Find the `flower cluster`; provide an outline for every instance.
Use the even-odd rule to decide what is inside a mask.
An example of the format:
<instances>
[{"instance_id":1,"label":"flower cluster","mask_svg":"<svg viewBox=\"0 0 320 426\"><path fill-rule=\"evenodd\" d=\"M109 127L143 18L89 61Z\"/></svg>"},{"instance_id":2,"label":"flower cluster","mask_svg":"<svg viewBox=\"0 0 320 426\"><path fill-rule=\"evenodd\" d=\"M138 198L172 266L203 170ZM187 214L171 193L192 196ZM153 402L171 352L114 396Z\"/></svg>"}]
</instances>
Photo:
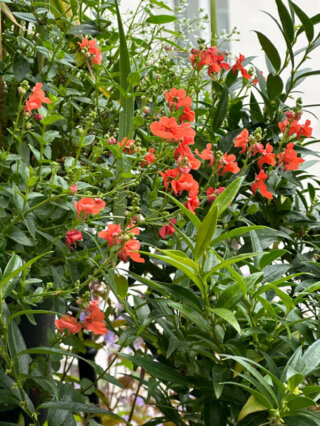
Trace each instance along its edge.
<instances>
[{"instance_id":1,"label":"flower cluster","mask_svg":"<svg viewBox=\"0 0 320 426\"><path fill-rule=\"evenodd\" d=\"M146 261L140 255L137 251L140 249L140 242L134 238L135 235L139 235L140 231L137 227L133 227L132 222L127 229L123 231L120 224L109 224L106 230L102 231L98 233L99 238L107 240L109 247L114 246L118 246L119 250L118 255L121 260L125 262L128 262L128 257L134 261L139 263L143 263Z\"/></svg>"},{"instance_id":2,"label":"flower cluster","mask_svg":"<svg viewBox=\"0 0 320 426\"><path fill-rule=\"evenodd\" d=\"M42 89L42 83L37 82L35 86L32 90L32 94L28 97L24 110L25 115L27 112L31 114L32 110L36 110L40 108L42 106L42 102L48 104L52 102L48 97L46 97L44 92Z\"/></svg>"},{"instance_id":3,"label":"flower cluster","mask_svg":"<svg viewBox=\"0 0 320 426\"><path fill-rule=\"evenodd\" d=\"M91 58L91 65L96 64L100 65L102 62L102 56L101 51L96 44L97 42L95 39L89 40L85 37L86 38L83 38L82 42L78 42L79 45L82 53L84 53L87 58Z\"/></svg>"},{"instance_id":4,"label":"flower cluster","mask_svg":"<svg viewBox=\"0 0 320 426\"><path fill-rule=\"evenodd\" d=\"M304 162L302 158L298 157L297 152L295 151L293 142L288 143L283 152L277 154L273 152L273 147L269 142L264 146L261 142L256 142L254 137L250 137L247 129L243 129L239 135L234 139L234 148L241 148L240 154L244 154L247 153L248 159L250 155L254 156L258 156L257 164L260 171L259 173L255 175L255 180L250 187L254 195L259 188L261 195L269 199L273 198L272 192L268 191L265 182L268 177L267 173L262 169L265 164L272 167L276 165L278 159L278 168L283 166L284 171L291 170L298 170L300 164ZM300 125L298 122L301 116L297 117L294 113L290 114L287 113L287 118L284 122L280 122L279 127L284 136L283 142L285 142L288 136L295 135L298 140L301 135L310 137L312 133L311 123L308 119L304 125Z\"/></svg>"},{"instance_id":5,"label":"flower cluster","mask_svg":"<svg viewBox=\"0 0 320 426\"><path fill-rule=\"evenodd\" d=\"M83 329L88 331L92 331L94 334L100 335L104 335L108 332L106 326L104 322L105 316L103 312L99 309L98 301L94 300L90 302L89 306L84 309L83 318L80 317L80 323L76 318L69 315L65 315L61 318L56 320L55 323L56 327L61 331L68 330L68 337L71 333L75 334L79 332Z\"/></svg>"},{"instance_id":6,"label":"flower cluster","mask_svg":"<svg viewBox=\"0 0 320 426\"><path fill-rule=\"evenodd\" d=\"M198 70L207 65L208 65L208 74L211 75L214 73L220 73L222 69L226 70L230 69L230 65L224 61L224 55L218 53L217 47L213 46L203 50L192 49L190 59L193 66L195 68Z\"/></svg>"}]
</instances>

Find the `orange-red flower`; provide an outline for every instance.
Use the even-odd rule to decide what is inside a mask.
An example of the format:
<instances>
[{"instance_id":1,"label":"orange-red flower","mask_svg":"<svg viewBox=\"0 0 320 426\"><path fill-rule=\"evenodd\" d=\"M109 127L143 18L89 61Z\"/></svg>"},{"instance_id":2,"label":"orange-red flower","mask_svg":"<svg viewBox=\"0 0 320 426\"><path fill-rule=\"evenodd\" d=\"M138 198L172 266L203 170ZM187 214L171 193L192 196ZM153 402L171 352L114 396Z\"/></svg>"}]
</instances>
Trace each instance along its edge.
<instances>
[{"instance_id":1,"label":"orange-red flower","mask_svg":"<svg viewBox=\"0 0 320 426\"><path fill-rule=\"evenodd\" d=\"M187 202L184 204L186 208L190 210L191 212L195 214L195 209L199 206L200 202L198 197L197 194L198 193L190 192L188 198L187 197Z\"/></svg>"},{"instance_id":2,"label":"orange-red flower","mask_svg":"<svg viewBox=\"0 0 320 426\"><path fill-rule=\"evenodd\" d=\"M177 110L182 107L184 108L188 107L190 108L192 101L191 97L186 96L186 93L184 89L180 89L172 88L169 92L165 92L165 97L169 105L170 110L174 109Z\"/></svg>"},{"instance_id":3,"label":"orange-red flower","mask_svg":"<svg viewBox=\"0 0 320 426\"><path fill-rule=\"evenodd\" d=\"M180 173L189 173L191 169L197 170L200 166L201 164L199 160L195 158L188 145L179 144L178 148L176 149L174 154Z\"/></svg>"},{"instance_id":4,"label":"orange-red flower","mask_svg":"<svg viewBox=\"0 0 320 426\"><path fill-rule=\"evenodd\" d=\"M25 108L24 109L24 113L29 112L30 114L32 110L38 109L42 106L42 102L48 104L52 102L49 98L46 97L44 91L40 88L42 88L42 83L37 82L35 86L32 90L33 93L30 95L26 102Z\"/></svg>"},{"instance_id":5,"label":"orange-red flower","mask_svg":"<svg viewBox=\"0 0 320 426\"><path fill-rule=\"evenodd\" d=\"M260 152L264 155L262 157L258 159L258 166L261 170L263 166L263 164L267 164L273 166L276 164L275 155L276 154L272 153L273 149L272 145L268 143L266 144L266 148L261 151L263 152Z\"/></svg>"},{"instance_id":6,"label":"orange-red flower","mask_svg":"<svg viewBox=\"0 0 320 426\"><path fill-rule=\"evenodd\" d=\"M221 159L220 158L218 169L219 174L223 176L226 172L230 172L234 174L238 173L240 170L236 161L235 162L236 158L235 155L231 154L229 156L226 152Z\"/></svg>"},{"instance_id":7,"label":"orange-red flower","mask_svg":"<svg viewBox=\"0 0 320 426\"><path fill-rule=\"evenodd\" d=\"M69 190L72 191L74 193L76 193L78 189L77 185L75 184L71 186L70 185Z\"/></svg>"},{"instance_id":8,"label":"orange-red flower","mask_svg":"<svg viewBox=\"0 0 320 426\"><path fill-rule=\"evenodd\" d=\"M300 126L302 127L298 130L297 135L297 139L299 140L301 136L303 136L308 137L308 138L312 136L312 130L313 130L310 126L311 122L310 120L306 120L305 124Z\"/></svg>"},{"instance_id":9,"label":"orange-red flower","mask_svg":"<svg viewBox=\"0 0 320 426\"><path fill-rule=\"evenodd\" d=\"M77 320L76 318L69 315L65 315L60 319L55 320L55 324L58 329L58 330L62 331L64 330L68 330L68 336L72 333L76 334L77 333L81 330L81 325Z\"/></svg>"},{"instance_id":10,"label":"orange-red flower","mask_svg":"<svg viewBox=\"0 0 320 426\"><path fill-rule=\"evenodd\" d=\"M74 205L77 211L79 218L82 211L83 213L84 211L84 218L86 218L87 214L97 214L105 207L106 203L102 200L99 198L90 198L86 197L81 199L80 198L79 202L74 201Z\"/></svg>"},{"instance_id":11,"label":"orange-red flower","mask_svg":"<svg viewBox=\"0 0 320 426\"><path fill-rule=\"evenodd\" d=\"M192 111L190 107L185 107L183 111L183 113L179 118L180 123L182 123L184 121L193 122L195 118L195 113L196 112Z\"/></svg>"},{"instance_id":12,"label":"orange-red flower","mask_svg":"<svg viewBox=\"0 0 320 426\"><path fill-rule=\"evenodd\" d=\"M236 74L236 70L240 70L241 73L243 78L247 79L251 79L251 76L246 70L243 66L242 63L245 59L245 56L241 54L240 53L239 58L236 59L236 63L232 66L232 70L233 74Z\"/></svg>"},{"instance_id":13,"label":"orange-red flower","mask_svg":"<svg viewBox=\"0 0 320 426\"><path fill-rule=\"evenodd\" d=\"M251 188L253 194L256 194L256 191L258 188L262 196L269 199L273 199L273 197L272 193L268 191L265 183L264 182L268 177L268 175L262 170L261 169L258 175L256 173L255 177L256 181L252 183Z\"/></svg>"},{"instance_id":14,"label":"orange-red flower","mask_svg":"<svg viewBox=\"0 0 320 426\"><path fill-rule=\"evenodd\" d=\"M126 153L131 155L137 151L135 144L135 142L133 139L127 140L127 137L124 137L121 142L118 142L118 145L122 148L122 152Z\"/></svg>"},{"instance_id":15,"label":"orange-red flower","mask_svg":"<svg viewBox=\"0 0 320 426\"><path fill-rule=\"evenodd\" d=\"M180 194L184 191L196 193L198 192L198 182L194 180L193 176L190 174L181 174L177 180L173 180L171 181L171 185L175 195Z\"/></svg>"},{"instance_id":16,"label":"orange-red flower","mask_svg":"<svg viewBox=\"0 0 320 426\"><path fill-rule=\"evenodd\" d=\"M296 133L300 130L301 126L298 122L298 120L295 120L287 119L283 122L279 122L278 125L282 133L285 134L289 128L288 135L290 136Z\"/></svg>"},{"instance_id":17,"label":"orange-red flower","mask_svg":"<svg viewBox=\"0 0 320 426\"><path fill-rule=\"evenodd\" d=\"M279 166L283 165L284 167L284 171L289 170L298 170L300 164L304 162L305 160L297 156L297 152L294 149L294 144L295 143L291 142L286 147L284 152L279 154L278 156L279 160Z\"/></svg>"},{"instance_id":18,"label":"orange-red flower","mask_svg":"<svg viewBox=\"0 0 320 426\"><path fill-rule=\"evenodd\" d=\"M112 246L121 242L119 237L122 233L121 226L120 224L116 225L117 224L109 224L106 230L99 232L98 235L99 238L106 239L108 242L108 247Z\"/></svg>"},{"instance_id":19,"label":"orange-red flower","mask_svg":"<svg viewBox=\"0 0 320 426\"><path fill-rule=\"evenodd\" d=\"M237 148L242 148L242 151L241 149L240 154L242 154L246 151L247 147L248 137L249 137L249 133L247 129L243 129L239 135L235 138L234 145Z\"/></svg>"},{"instance_id":20,"label":"orange-red flower","mask_svg":"<svg viewBox=\"0 0 320 426\"><path fill-rule=\"evenodd\" d=\"M151 132L156 136L158 136L164 139L173 140L177 141L185 137L189 137L194 138L195 132L191 127L190 123L185 122L180 125L178 125L174 117L169 118L165 116L160 118L159 122L153 122L150 126Z\"/></svg>"},{"instance_id":21,"label":"orange-red flower","mask_svg":"<svg viewBox=\"0 0 320 426\"><path fill-rule=\"evenodd\" d=\"M98 305L98 301L94 300L90 302L90 306L89 307L85 309L85 315L88 315L85 319L83 323L83 327L86 329L94 332L94 334L100 335L104 335L107 333L107 329L105 323L103 322L105 318L104 314L100 309Z\"/></svg>"},{"instance_id":22,"label":"orange-red flower","mask_svg":"<svg viewBox=\"0 0 320 426\"><path fill-rule=\"evenodd\" d=\"M163 179L165 188L168 190L169 186L173 179L177 178L179 174L179 170L177 169L167 169L164 174L162 171L159 172L161 175Z\"/></svg>"},{"instance_id":23,"label":"orange-red flower","mask_svg":"<svg viewBox=\"0 0 320 426\"><path fill-rule=\"evenodd\" d=\"M218 196L225 190L225 187L221 187L221 185L219 188L215 189L213 187L209 187L206 191L207 196L208 198L208 202L213 202L217 197Z\"/></svg>"},{"instance_id":24,"label":"orange-red flower","mask_svg":"<svg viewBox=\"0 0 320 426\"><path fill-rule=\"evenodd\" d=\"M145 263L145 259L141 257L140 253L136 252L140 249L140 242L134 239L131 239L125 243L123 248L122 249L119 253L119 258L125 262L127 261L129 256L133 261L140 263Z\"/></svg>"},{"instance_id":25,"label":"orange-red flower","mask_svg":"<svg viewBox=\"0 0 320 426\"><path fill-rule=\"evenodd\" d=\"M161 227L158 233L161 238L165 239L167 235L168 236L172 236L175 232L175 229L173 225L174 225L177 223L177 219L173 218L171 220L170 218L170 223L165 225Z\"/></svg>"},{"instance_id":26,"label":"orange-red flower","mask_svg":"<svg viewBox=\"0 0 320 426\"><path fill-rule=\"evenodd\" d=\"M147 153L141 162L141 166L144 166L145 164L149 165L155 162L156 158L154 152L154 148L150 148L148 151L148 155Z\"/></svg>"},{"instance_id":27,"label":"orange-red flower","mask_svg":"<svg viewBox=\"0 0 320 426\"><path fill-rule=\"evenodd\" d=\"M96 64L100 65L102 61L102 57L101 50L96 45L97 41L95 40L89 40L85 37L86 38L83 38L82 42L78 42L79 45L81 50L84 53L88 55L88 57L92 57L91 61L91 65Z\"/></svg>"},{"instance_id":28,"label":"orange-red flower","mask_svg":"<svg viewBox=\"0 0 320 426\"><path fill-rule=\"evenodd\" d=\"M81 232L75 229L67 231L66 236L66 242L67 246L71 249L76 247L76 241L83 241L83 237Z\"/></svg>"},{"instance_id":29,"label":"orange-red flower","mask_svg":"<svg viewBox=\"0 0 320 426\"><path fill-rule=\"evenodd\" d=\"M195 151L195 153L201 158L205 160L209 160L209 164L210 168L212 166L214 161L214 157L212 151L212 145L210 142L208 145L207 143L207 148L203 149L202 153L200 154L197 148Z\"/></svg>"}]
</instances>

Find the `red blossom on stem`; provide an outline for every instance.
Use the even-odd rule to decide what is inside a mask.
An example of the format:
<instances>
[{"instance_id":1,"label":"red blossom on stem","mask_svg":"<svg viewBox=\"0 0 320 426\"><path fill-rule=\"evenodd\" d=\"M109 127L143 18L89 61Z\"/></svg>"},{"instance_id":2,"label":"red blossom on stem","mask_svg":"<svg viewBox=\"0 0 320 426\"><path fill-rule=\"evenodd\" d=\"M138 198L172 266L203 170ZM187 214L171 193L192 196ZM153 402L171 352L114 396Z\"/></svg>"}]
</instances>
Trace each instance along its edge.
<instances>
[{"instance_id":1,"label":"red blossom on stem","mask_svg":"<svg viewBox=\"0 0 320 426\"><path fill-rule=\"evenodd\" d=\"M247 147L248 137L249 137L249 133L247 129L243 129L240 134L236 137L234 143L234 147L238 148L242 148L242 151L241 149L240 154L242 154L246 151Z\"/></svg>"},{"instance_id":2,"label":"red blossom on stem","mask_svg":"<svg viewBox=\"0 0 320 426\"><path fill-rule=\"evenodd\" d=\"M83 50L85 54L88 53L90 57L92 57L91 61L91 65L96 64L100 65L102 62L102 57L101 50L96 45L97 41L95 40L89 40L85 37L86 38L83 38L82 42L78 42L78 43L82 52Z\"/></svg>"},{"instance_id":3,"label":"red blossom on stem","mask_svg":"<svg viewBox=\"0 0 320 426\"><path fill-rule=\"evenodd\" d=\"M245 59L245 56L241 54L240 54L238 58L236 59L236 63L232 66L232 70L233 74L236 74L236 70L240 70L241 73L243 78L246 79L251 79L251 76L243 66L242 63Z\"/></svg>"},{"instance_id":4,"label":"red blossom on stem","mask_svg":"<svg viewBox=\"0 0 320 426\"><path fill-rule=\"evenodd\" d=\"M83 241L83 236L81 232L75 229L67 231L66 236L66 242L67 246L71 249L76 247L76 242L79 241Z\"/></svg>"},{"instance_id":5,"label":"red blossom on stem","mask_svg":"<svg viewBox=\"0 0 320 426\"><path fill-rule=\"evenodd\" d=\"M37 82L35 86L32 90L32 94L28 97L24 110L24 113L28 112L31 113L33 109L34 110L38 109L42 106L42 102L48 104L53 102L47 97L46 98L44 91L40 88L42 88L42 83Z\"/></svg>"},{"instance_id":6,"label":"red blossom on stem","mask_svg":"<svg viewBox=\"0 0 320 426\"><path fill-rule=\"evenodd\" d=\"M305 160L297 156L297 152L294 149L294 144L295 143L291 142L286 147L284 152L279 154L278 156L279 162L279 166L284 166L284 171L289 170L298 170L300 164L304 162Z\"/></svg>"},{"instance_id":7,"label":"red blossom on stem","mask_svg":"<svg viewBox=\"0 0 320 426\"><path fill-rule=\"evenodd\" d=\"M74 205L77 211L79 218L82 211L83 213L84 211L84 218L86 218L87 214L97 214L105 207L106 203L102 200L99 198L92 198L86 197L81 199L80 198L79 202L74 201Z\"/></svg>"},{"instance_id":8,"label":"red blossom on stem","mask_svg":"<svg viewBox=\"0 0 320 426\"><path fill-rule=\"evenodd\" d=\"M161 238L165 239L167 235L168 236L172 236L175 232L175 229L173 225L174 225L177 223L177 219L173 218L171 220L170 218L170 223L165 225L161 227L158 233Z\"/></svg>"},{"instance_id":9,"label":"red blossom on stem","mask_svg":"<svg viewBox=\"0 0 320 426\"><path fill-rule=\"evenodd\" d=\"M261 169L258 175L256 173L255 178L255 182L252 183L251 188L251 189L253 193L255 195L258 188L262 196L269 199L273 199L273 197L272 193L268 191L265 183L264 182L268 177L268 175L262 170Z\"/></svg>"}]
</instances>

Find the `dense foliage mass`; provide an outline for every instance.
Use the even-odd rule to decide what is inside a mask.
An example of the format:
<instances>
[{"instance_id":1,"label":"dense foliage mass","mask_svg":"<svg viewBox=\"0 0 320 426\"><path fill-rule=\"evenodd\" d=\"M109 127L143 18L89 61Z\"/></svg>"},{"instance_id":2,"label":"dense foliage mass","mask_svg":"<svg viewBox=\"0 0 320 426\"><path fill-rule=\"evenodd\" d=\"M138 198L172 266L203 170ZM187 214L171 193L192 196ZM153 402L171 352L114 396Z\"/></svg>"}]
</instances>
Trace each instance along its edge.
<instances>
[{"instance_id":1,"label":"dense foliage mass","mask_svg":"<svg viewBox=\"0 0 320 426\"><path fill-rule=\"evenodd\" d=\"M266 70L254 68L254 58L245 58L245 51L235 57L220 50L218 37L190 48L177 27L174 11L163 1L142 0L134 14L124 21L115 1L0 1L2 20L0 95L0 215L2 223L0 238L0 421L39 425L114 424L239 425L318 425L319 373L319 204L317 196L319 181L307 171L318 156L309 146L316 142L301 98L296 98L297 86L306 78L320 73L304 67L320 40L315 31L320 15L310 17L294 3L276 0L279 18L271 17L285 40L286 52L279 52L267 35L256 32L266 57ZM98 365L94 358L107 348L109 354ZM305 47L296 50L296 44L303 38ZM77 361L79 374L72 369Z\"/></svg>"}]
</instances>

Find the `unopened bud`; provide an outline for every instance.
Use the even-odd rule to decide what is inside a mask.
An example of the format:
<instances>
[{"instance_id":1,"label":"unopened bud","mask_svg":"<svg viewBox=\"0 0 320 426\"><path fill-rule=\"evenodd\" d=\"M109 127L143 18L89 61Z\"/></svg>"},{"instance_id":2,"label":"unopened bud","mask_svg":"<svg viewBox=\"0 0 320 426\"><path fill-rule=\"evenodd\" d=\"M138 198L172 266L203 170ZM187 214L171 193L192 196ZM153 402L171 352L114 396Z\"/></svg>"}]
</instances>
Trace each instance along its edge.
<instances>
[{"instance_id":1,"label":"unopened bud","mask_svg":"<svg viewBox=\"0 0 320 426\"><path fill-rule=\"evenodd\" d=\"M42 119L42 115L38 113L36 114L34 114L34 119L37 121L41 121Z\"/></svg>"}]
</instances>

